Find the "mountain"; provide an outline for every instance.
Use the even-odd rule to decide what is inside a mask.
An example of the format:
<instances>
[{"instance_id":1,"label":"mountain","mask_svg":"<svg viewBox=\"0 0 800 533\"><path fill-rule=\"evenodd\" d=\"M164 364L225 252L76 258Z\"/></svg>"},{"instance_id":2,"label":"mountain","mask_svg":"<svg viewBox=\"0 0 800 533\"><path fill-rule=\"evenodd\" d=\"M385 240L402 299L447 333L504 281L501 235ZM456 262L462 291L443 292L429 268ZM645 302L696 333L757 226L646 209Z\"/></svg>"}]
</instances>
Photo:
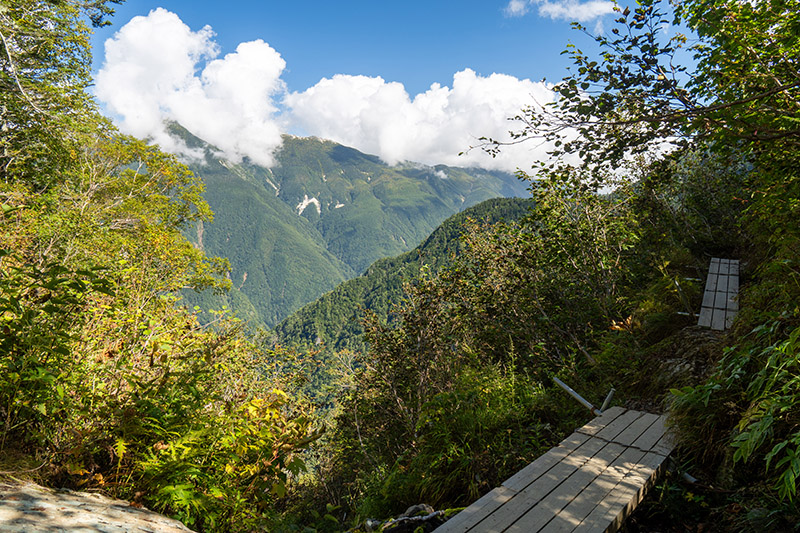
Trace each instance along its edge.
<instances>
[{"instance_id":1,"label":"mountain","mask_svg":"<svg viewBox=\"0 0 800 533\"><path fill-rule=\"evenodd\" d=\"M177 126L173 129L191 146L205 148L206 158L189 166L206 184L205 197L215 214L214 221L194 227L189 237L209 254L229 258L232 268L230 275L234 288L226 295L186 291L185 300L204 309L228 306L255 324L271 327L302 306L363 271L376 260L408 251L422 241L447 217L489 198L527 195L526 186L513 175L502 172L408 163L390 166L375 157L324 139L285 136L282 149L276 154L277 164L272 168L261 167L247 160L235 163L220 158L214 149Z\"/></svg>"},{"instance_id":2,"label":"mountain","mask_svg":"<svg viewBox=\"0 0 800 533\"><path fill-rule=\"evenodd\" d=\"M361 324L366 308L386 320L393 305L400 302L403 295L403 284L414 279L419 274L421 266L428 265L433 271L449 262L450 257L457 252L461 244L460 239L468 219L492 225L500 221L512 222L519 219L528 213L532 205L532 199L510 198L498 198L485 201L450 217L431 234L425 241L413 250L395 257L378 260L362 275L343 283L314 302L305 306L288 317L275 327L276 342L286 345L305 346L320 344L335 351L344 349L359 350L364 348L362 337L363 331Z\"/></svg>"}]
</instances>

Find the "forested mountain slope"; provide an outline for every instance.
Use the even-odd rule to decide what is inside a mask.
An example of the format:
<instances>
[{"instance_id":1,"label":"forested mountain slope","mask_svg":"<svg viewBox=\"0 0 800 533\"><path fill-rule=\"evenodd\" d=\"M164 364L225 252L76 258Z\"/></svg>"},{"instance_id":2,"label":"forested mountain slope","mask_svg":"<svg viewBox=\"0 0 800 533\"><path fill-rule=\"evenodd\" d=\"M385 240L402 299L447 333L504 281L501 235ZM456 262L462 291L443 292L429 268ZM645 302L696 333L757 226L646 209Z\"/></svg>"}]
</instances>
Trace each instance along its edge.
<instances>
[{"instance_id":1,"label":"forested mountain slope","mask_svg":"<svg viewBox=\"0 0 800 533\"><path fill-rule=\"evenodd\" d=\"M674 462L701 482L670 475L642 508L650 513L628 531L796 531L800 516L800 217L800 1L687 0L672 4L643 0L634 8L621 7L611 32L598 36L599 57L571 48L575 72L554 87L562 97L546 109L531 107L521 111L518 138L550 139L556 157L540 166L531 182L533 212L516 223L467 228L463 247L452 263L411 283L391 321L366 317L367 352L341 354L328 408L319 411L304 393L304 364L317 365L314 351L293 353L270 347L225 316L205 327L179 301L181 288L248 287L241 270L226 281L222 262L186 240L232 244L226 234L212 238L202 182L172 155L118 132L91 102L87 18L100 23L113 2L49 2L25 0L0 7L0 148L0 475L33 477L48 486L107 492L169 515L200 531L357 531L370 518L388 516L423 501L441 510L469 504L540 455L592 416L552 383L557 375L595 403L614 385L616 402L667 411L678 443ZM327 189L335 173L300 173L318 184L295 187L274 170L209 161L195 169L219 172L218 190L248 183L239 200L255 199L249 217L266 211L258 202L302 220L295 232L317 253L356 272L372 260L345 258L344 235L388 243L404 234L397 228L366 238L370 220L344 214L361 198L375 219L399 209L409 224L424 219L415 200L458 206L437 169L388 169L348 151L359 163L343 168L342 193ZM730 331L707 332L690 316L701 307L700 282L712 255L742 260L740 311ZM331 212L350 221L335 233L322 223ZM667 28L685 27L695 33L693 42ZM678 66L688 43L691 66Z\"/></svg>"},{"instance_id":2,"label":"forested mountain slope","mask_svg":"<svg viewBox=\"0 0 800 533\"><path fill-rule=\"evenodd\" d=\"M500 221L513 222L528 214L532 206L531 199L511 198L500 198L485 201L450 217L442 224L422 243L413 250L397 256L376 261L360 276L343 283L313 302L295 312L275 327L276 342L287 345L311 347L320 343L333 350L351 349L360 350L364 348L362 323L365 310L369 310L382 320L387 320L393 306L399 304L403 296L403 285L416 279L424 267L433 273L441 266L448 264L462 246L461 236L473 225L491 225Z\"/></svg>"},{"instance_id":3,"label":"forested mountain slope","mask_svg":"<svg viewBox=\"0 0 800 533\"><path fill-rule=\"evenodd\" d=\"M209 146L204 164L192 164L192 169L206 184L205 197L215 214L214 222L196 226L191 238L207 253L230 258L233 290L225 296L187 294L189 301L199 303L204 308L226 304L257 324L272 326L298 308L364 270L376 260L406 252L421 242L448 216L489 198L526 195L526 186L511 174L474 169L408 164L388 166L377 158L329 141L286 136L274 168L264 168L245 161L237 164L217 158ZM201 145L185 131L175 126L176 131L195 146Z\"/></svg>"}]
</instances>

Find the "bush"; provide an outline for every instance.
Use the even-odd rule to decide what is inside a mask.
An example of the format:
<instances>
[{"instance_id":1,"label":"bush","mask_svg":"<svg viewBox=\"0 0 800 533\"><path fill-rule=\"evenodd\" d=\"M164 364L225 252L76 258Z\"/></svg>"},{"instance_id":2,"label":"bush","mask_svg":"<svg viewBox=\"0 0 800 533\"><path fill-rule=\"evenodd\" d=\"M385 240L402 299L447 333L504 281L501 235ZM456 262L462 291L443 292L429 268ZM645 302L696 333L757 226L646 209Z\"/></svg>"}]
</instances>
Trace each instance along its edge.
<instances>
[{"instance_id":1,"label":"bush","mask_svg":"<svg viewBox=\"0 0 800 533\"><path fill-rule=\"evenodd\" d=\"M40 458L48 465L46 477L62 486L101 488L117 496L130 498L177 517L187 524L205 530L247 530L268 514L270 504L285 494L289 476L296 475L305 467L297 453L317 437L300 401L263 379L260 368L267 358L280 359L280 354L265 353L242 335L239 323L222 319L214 329L200 327L194 316L175 306L176 298L166 295L154 298L143 308L130 305L125 287L116 287L92 270L70 270L55 263L36 268L3 250L0 265L0 410L3 422L0 454L7 448Z\"/></svg>"}]
</instances>

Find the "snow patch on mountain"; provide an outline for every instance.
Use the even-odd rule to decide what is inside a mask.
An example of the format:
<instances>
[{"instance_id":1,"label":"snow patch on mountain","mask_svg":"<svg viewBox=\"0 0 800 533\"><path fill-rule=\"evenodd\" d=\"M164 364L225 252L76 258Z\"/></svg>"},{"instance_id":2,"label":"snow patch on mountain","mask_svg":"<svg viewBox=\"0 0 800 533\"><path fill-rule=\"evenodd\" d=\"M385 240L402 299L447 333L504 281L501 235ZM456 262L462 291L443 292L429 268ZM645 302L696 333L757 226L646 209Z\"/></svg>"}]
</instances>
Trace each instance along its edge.
<instances>
[{"instance_id":1,"label":"snow patch on mountain","mask_svg":"<svg viewBox=\"0 0 800 533\"><path fill-rule=\"evenodd\" d=\"M318 199L314 197L308 198L307 194L304 194L304 199L295 207L298 211L298 215L302 215L302 214L307 207L313 203L316 207L318 214L321 214L321 205Z\"/></svg>"}]
</instances>

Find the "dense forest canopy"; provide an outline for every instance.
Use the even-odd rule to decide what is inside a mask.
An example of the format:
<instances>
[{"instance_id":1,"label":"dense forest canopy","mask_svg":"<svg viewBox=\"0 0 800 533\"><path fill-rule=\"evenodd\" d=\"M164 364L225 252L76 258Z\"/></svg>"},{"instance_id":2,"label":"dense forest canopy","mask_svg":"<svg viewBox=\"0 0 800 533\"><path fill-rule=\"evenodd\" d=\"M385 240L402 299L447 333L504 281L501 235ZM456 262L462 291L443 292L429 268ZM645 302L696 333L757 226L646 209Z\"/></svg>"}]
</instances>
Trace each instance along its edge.
<instances>
[{"instance_id":1,"label":"dense forest canopy","mask_svg":"<svg viewBox=\"0 0 800 533\"><path fill-rule=\"evenodd\" d=\"M797 479L800 475L800 160L800 6L796 0L684 0L669 4L647 0L619 10L614 28L597 38L597 56L569 47L576 71L556 86L560 98L549 107L520 110L516 142L539 138L551 143L554 157L519 176L530 181L534 207L524 219L489 225L468 222L459 251L447 264L409 278L390 322L368 312L364 323L366 350L337 350L326 364L335 398L320 411L301 393L314 354L271 348L223 312L207 327L179 303L180 288L226 289L226 260L207 256L187 241L182 232L193 222L212 219L199 179L174 157L138 139L122 136L98 111L89 94L89 23L104 24L115 2L67 0L17 0L0 5L0 228L0 458L3 471L32 471L48 484L106 490L171 514L200 531L344 529L423 501L441 508L466 505L545 450L589 417L551 385L555 374L595 399L615 385L620 401L668 412L679 441L678 462L689 465L704 483L688 487L670 478L650 506L650 519L678 526L704 522L719 530L791 529L798 522ZM696 328L690 314L699 307L699 283L711 256L740 257L745 265L739 315L730 333L715 335ZM692 67L679 67L681 52L694 56ZM503 145L486 138L486 150L504 150ZM687 36L665 32L665 28L689 28Z\"/></svg>"}]
</instances>

